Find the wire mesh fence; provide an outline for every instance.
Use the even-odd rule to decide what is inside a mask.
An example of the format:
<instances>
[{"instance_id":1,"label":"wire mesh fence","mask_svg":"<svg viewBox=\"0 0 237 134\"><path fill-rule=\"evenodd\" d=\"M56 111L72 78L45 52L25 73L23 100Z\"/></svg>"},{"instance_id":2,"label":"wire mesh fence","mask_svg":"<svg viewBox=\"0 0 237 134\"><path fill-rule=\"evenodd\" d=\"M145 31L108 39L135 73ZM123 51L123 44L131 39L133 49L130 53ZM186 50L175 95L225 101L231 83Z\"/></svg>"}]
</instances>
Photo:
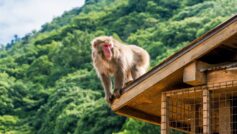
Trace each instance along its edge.
<instances>
[{"instance_id":1,"label":"wire mesh fence","mask_svg":"<svg viewBox=\"0 0 237 134\"><path fill-rule=\"evenodd\" d=\"M166 122L168 126L165 128L171 127L179 130L185 133L204 134L202 133L223 134L237 134L237 81L226 81L228 82L214 83L209 83L208 85L183 89L168 91L163 93L166 97L166 106L161 107L166 110ZM206 93L203 91L207 91Z\"/></svg>"}]
</instances>

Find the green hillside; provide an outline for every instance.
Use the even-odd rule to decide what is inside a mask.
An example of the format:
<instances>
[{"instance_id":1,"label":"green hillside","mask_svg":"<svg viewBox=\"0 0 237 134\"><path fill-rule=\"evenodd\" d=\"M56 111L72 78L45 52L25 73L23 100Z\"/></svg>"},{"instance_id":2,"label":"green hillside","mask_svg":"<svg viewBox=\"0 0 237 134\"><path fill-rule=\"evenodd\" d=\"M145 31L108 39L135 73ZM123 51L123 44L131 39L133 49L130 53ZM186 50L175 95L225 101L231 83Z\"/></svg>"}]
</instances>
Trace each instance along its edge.
<instances>
[{"instance_id":1,"label":"green hillside","mask_svg":"<svg viewBox=\"0 0 237 134\"><path fill-rule=\"evenodd\" d=\"M118 39L131 44L136 44L147 50L151 56L152 61L151 68L158 64L165 58L186 45L191 41L232 16L237 12L237 0L86 0L86 4L82 7L66 12L60 17L56 18L51 22L43 25L40 31L34 31L20 39L16 39L0 50L0 133L15 134L112 134L155 134L159 131L160 127L116 115L108 106L105 101L103 90L92 66L90 52L90 42L94 37L102 35L111 35Z\"/></svg>"}]
</instances>

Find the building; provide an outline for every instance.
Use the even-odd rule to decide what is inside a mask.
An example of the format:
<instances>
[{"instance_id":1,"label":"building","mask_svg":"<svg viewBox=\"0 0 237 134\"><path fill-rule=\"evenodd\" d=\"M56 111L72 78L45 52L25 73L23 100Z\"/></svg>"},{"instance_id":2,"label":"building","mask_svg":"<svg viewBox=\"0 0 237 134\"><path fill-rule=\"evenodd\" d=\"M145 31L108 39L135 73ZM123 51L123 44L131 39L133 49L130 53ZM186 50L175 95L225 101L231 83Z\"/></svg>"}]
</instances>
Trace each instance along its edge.
<instances>
[{"instance_id":1,"label":"building","mask_svg":"<svg viewBox=\"0 0 237 134\"><path fill-rule=\"evenodd\" d=\"M134 118L154 124L161 125L161 133L165 134L169 133L169 128L173 128L186 133L202 133L206 134L217 133L224 134L237 133L237 16L235 16L215 28L192 42L189 45L173 55L125 88L121 97L113 102L112 106L112 110L121 115Z\"/></svg>"}]
</instances>

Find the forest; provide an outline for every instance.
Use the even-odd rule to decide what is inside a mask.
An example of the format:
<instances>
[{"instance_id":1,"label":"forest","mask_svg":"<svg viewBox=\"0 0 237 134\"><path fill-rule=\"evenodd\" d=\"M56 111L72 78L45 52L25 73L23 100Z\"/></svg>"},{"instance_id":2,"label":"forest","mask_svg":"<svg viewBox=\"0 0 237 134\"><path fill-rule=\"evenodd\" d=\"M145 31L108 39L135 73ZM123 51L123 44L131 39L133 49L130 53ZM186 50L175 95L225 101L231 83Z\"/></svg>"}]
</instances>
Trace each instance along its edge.
<instances>
[{"instance_id":1,"label":"forest","mask_svg":"<svg viewBox=\"0 0 237 134\"><path fill-rule=\"evenodd\" d=\"M110 108L104 99L103 89L92 65L91 60L91 56L90 41L95 37L103 35L110 35L122 42L130 44L135 44L147 50L151 57L151 65L150 69L157 65L163 60L187 45L193 40L236 14L237 10L237 0L86 0L85 5L66 12L61 16L55 18L50 22L43 25L39 31L34 31L30 32L22 38L16 38L1 48L0 53L0 133L7 134L158 134L160 127L136 120L116 115Z\"/></svg>"}]
</instances>

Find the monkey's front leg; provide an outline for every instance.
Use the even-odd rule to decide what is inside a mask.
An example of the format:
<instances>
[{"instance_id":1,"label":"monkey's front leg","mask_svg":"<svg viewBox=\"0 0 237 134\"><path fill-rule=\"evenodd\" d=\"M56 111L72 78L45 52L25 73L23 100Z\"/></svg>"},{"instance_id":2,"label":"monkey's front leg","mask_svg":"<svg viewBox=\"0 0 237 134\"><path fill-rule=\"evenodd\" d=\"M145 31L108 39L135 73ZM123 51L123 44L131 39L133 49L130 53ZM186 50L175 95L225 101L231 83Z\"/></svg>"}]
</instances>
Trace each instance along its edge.
<instances>
[{"instance_id":1,"label":"monkey's front leg","mask_svg":"<svg viewBox=\"0 0 237 134\"><path fill-rule=\"evenodd\" d=\"M111 104L114 98L113 95L112 96L110 89L111 91L111 82L109 76L105 75L106 74L101 74L101 81L102 81L105 94L105 98L107 102Z\"/></svg>"},{"instance_id":2,"label":"monkey's front leg","mask_svg":"<svg viewBox=\"0 0 237 134\"><path fill-rule=\"evenodd\" d=\"M114 95L117 99L118 98L120 97L122 92L122 88L124 87L125 79L125 72L121 69L123 68L119 69L118 70L115 74L115 86Z\"/></svg>"}]
</instances>

